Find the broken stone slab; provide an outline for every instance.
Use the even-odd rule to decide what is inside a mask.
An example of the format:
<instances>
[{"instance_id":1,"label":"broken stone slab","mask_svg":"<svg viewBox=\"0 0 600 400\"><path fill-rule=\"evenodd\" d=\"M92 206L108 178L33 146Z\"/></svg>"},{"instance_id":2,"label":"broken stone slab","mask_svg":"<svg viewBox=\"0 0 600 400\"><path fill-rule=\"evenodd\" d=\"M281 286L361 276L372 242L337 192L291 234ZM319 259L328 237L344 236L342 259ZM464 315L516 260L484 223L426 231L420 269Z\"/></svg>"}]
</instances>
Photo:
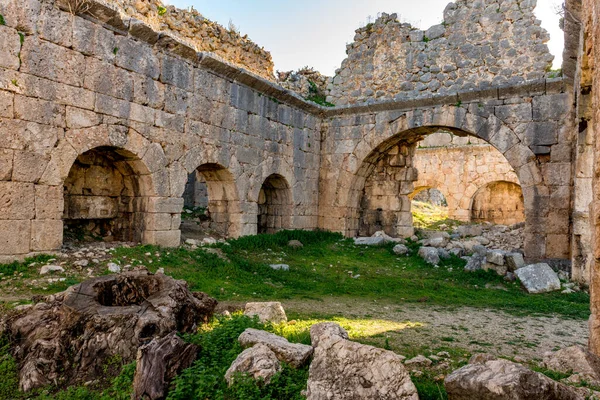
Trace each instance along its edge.
<instances>
[{"instance_id":1,"label":"broken stone slab","mask_svg":"<svg viewBox=\"0 0 600 400\"><path fill-rule=\"evenodd\" d=\"M393 249L394 254L399 255L404 255L408 253L409 251L408 247L402 244L397 244Z\"/></svg>"},{"instance_id":2,"label":"broken stone slab","mask_svg":"<svg viewBox=\"0 0 600 400\"><path fill-rule=\"evenodd\" d=\"M355 400L360 399L375 400L379 399L394 400L419 400L416 388L412 382L400 356L390 351L349 341L334 333L328 336L324 335L320 336L309 371L309 376L307 386L307 400ZM328 327L319 329L329 332L334 328Z\"/></svg>"},{"instance_id":3,"label":"broken stone slab","mask_svg":"<svg viewBox=\"0 0 600 400\"><path fill-rule=\"evenodd\" d=\"M192 365L196 358L198 347L193 344L187 343L177 336L176 331L160 339L154 339L149 343L139 348L137 353L136 368L133 384L134 399L145 399L156 400L165 398L169 384L175 377L179 373Z\"/></svg>"},{"instance_id":4,"label":"broken stone slab","mask_svg":"<svg viewBox=\"0 0 600 400\"><path fill-rule=\"evenodd\" d=\"M508 253L505 257L508 269L511 273L517 270L526 266L525 263L523 256L521 253Z\"/></svg>"},{"instance_id":5,"label":"broken stone slab","mask_svg":"<svg viewBox=\"0 0 600 400\"><path fill-rule=\"evenodd\" d=\"M289 265L285 264L272 264L271 263L270 268L274 270L278 270L289 271L290 268Z\"/></svg>"},{"instance_id":6,"label":"broken stone slab","mask_svg":"<svg viewBox=\"0 0 600 400\"><path fill-rule=\"evenodd\" d=\"M434 247L439 248L444 247L449 243L447 238L441 237L436 237L432 238L426 239L422 241L423 246L430 247Z\"/></svg>"},{"instance_id":7,"label":"broken stone slab","mask_svg":"<svg viewBox=\"0 0 600 400\"><path fill-rule=\"evenodd\" d=\"M41 275L45 275L49 273L61 272L65 272L64 268L62 266L54 265L44 265L46 266L42 266L39 273Z\"/></svg>"},{"instance_id":8,"label":"broken stone slab","mask_svg":"<svg viewBox=\"0 0 600 400\"><path fill-rule=\"evenodd\" d=\"M477 236L473 238L473 241L475 241L484 246L488 245L490 244L490 240L482 236Z\"/></svg>"},{"instance_id":9,"label":"broken stone slab","mask_svg":"<svg viewBox=\"0 0 600 400\"><path fill-rule=\"evenodd\" d=\"M385 243L385 239L382 237L357 237L359 238L354 238L354 244L356 245L377 246L383 245Z\"/></svg>"},{"instance_id":10,"label":"broken stone slab","mask_svg":"<svg viewBox=\"0 0 600 400\"><path fill-rule=\"evenodd\" d=\"M283 322L287 322L287 317L285 311L282 306L280 302L248 302L245 307L244 314L251 317L256 315L262 323L270 322L275 324Z\"/></svg>"},{"instance_id":11,"label":"broken stone slab","mask_svg":"<svg viewBox=\"0 0 600 400\"><path fill-rule=\"evenodd\" d=\"M579 378L584 380L594 386L600 386L600 358L581 345L574 345L545 355L543 359L544 366L551 370L563 373L577 374Z\"/></svg>"},{"instance_id":12,"label":"broken stone slab","mask_svg":"<svg viewBox=\"0 0 600 400\"><path fill-rule=\"evenodd\" d=\"M241 345L246 348L258 344L262 344L266 346L275 353L277 357L280 361L285 362L296 368L298 368L304 365L313 352L313 347L308 345L291 343L284 338L269 332L264 331L251 328L247 328L239 337L238 340Z\"/></svg>"},{"instance_id":13,"label":"broken stone slab","mask_svg":"<svg viewBox=\"0 0 600 400\"><path fill-rule=\"evenodd\" d=\"M371 236L374 237L379 237L383 238L385 243L396 243L403 244L406 242L405 239L401 238L395 238L388 235L383 231L377 231Z\"/></svg>"},{"instance_id":14,"label":"broken stone slab","mask_svg":"<svg viewBox=\"0 0 600 400\"><path fill-rule=\"evenodd\" d=\"M225 378L230 387L233 383L235 374L238 373L247 374L251 376L256 380L262 379L265 384L269 384L274 375L281 371L281 364L276 355L268 346L259 343L243 351L234 361L225 374Z\"/></svg>"},{"instance_id":15,"label":"broken stone slab","mask_svg":"<svg viewBox=\"0 0 600 400\"><path fill-rule=\"evenodd\" d=\"M469 364L453 372L445 379L444 384L450 400L471 400L475 399L496 400L529 400L534 399L579 400L585 399L576 390L553 380L540 373L532 371L522 365L506 360L498 359L481 363Z\"/></svg>"},{"instance_id":16,"label":"broken stone slab","mask_svg":"<svg viewBox=\"0 0 600 400\"><path fill-rule=\"evenodd\" d=\"M428 263L432 265L438 265L440 261L440 258L436 247L421 247L419 250L418 255L424 260Z\"/></svg>"},{"instance_id":17,"label":"broken stone slab","mask_svg":"<svg viewBox=\"0 0 600 400\"><path fill-rule=\"evenodd\" d=\"M525 288L530 293L542 293L549 292L561 289L560 281L557 275L547 263L540 263L527 266L519 269L514 272Z\"/></svg>"},{"instance_id":18,"label":"broken stone slab","mask_svg":"<svg viewBox=\"0 0 600 400\"><path fill-rule=\"evenodd\" d=\"M449 252L446 249L442 248L438 248L437 251L438 251L438 255L440 258L441 259L448 259L451 257Z\"/></svg>"},{"instance_id":19,"label":"broken stone slab","mask_svg":"<svg viewBox=\"0 0 600 400\"><path fill-rule=\"evenodd\" d=\"M328 339L332 337L338 337L344 339L350 339L347 331L337 324L332 322L324 322L315 324L310 327L310 331L311 343L313 347L317 347L320 340L324 340Z\"/></svg>"},{"instance_id":20,"label":"broken stone slab","mask_svg":"<svg viewBox=\"0 0 600 400\"><path fill-rule=\"evenodd\" d=\"M482 265L482 269L486 271L491 270L495 271L498 275L502 276L506 275L507 271L507 267L504 265L498 265L494 263L486 262L485 261Z\"/></svg>"}]
</instances>

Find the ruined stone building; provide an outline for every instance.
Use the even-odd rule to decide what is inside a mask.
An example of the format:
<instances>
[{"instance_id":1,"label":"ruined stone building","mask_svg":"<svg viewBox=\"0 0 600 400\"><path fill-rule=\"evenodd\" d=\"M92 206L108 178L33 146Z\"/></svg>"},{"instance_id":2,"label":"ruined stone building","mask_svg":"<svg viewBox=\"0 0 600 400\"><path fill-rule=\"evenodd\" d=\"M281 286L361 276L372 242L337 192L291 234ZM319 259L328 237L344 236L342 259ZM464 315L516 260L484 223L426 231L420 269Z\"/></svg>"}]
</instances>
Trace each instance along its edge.
<instances>
[{"instance_id":1,"label":"ruined stone building","mask_svg":"<svg viewBox=\"0 0 600 400\"><path fill-rule=\"evenodd\" d=\"M594 130L600 130L600 76L594 62L600 59L600 7L595 0L568 0L565 15L566 44L562 77L550 71L552 58L546 46L548 36L533 13L536 0L459 0L446 6L442 24L421 31L386 14L357 32L337 75L327 79L307 71L300 75L280 74L283 80L277 84L270 54L241 35L204 19L199 13L161 6L157 0L87 0L1 0L0 5L0 241L0 262L61 248L65 227L88 230L101 228L104 238L178 247L184 196L192 175L202 182L213 228L230 237L287 229L328 229L349 235L372 234L373 225L396 237L414 234L409 200L421 189L436 188L443 191L454 218L477 221L493 214L506 217L505 222L525 220L524 253L529 260L553 260L571 264L572 278L597 285L598 160ZM514 213L484 207L495 192L502 192ZM306 99L305 88L316 91L333 107L322 106ZM594 317L598 294L592 290ZM435 140L446 141L441 149Z\"/></svg>"}]
</instances>

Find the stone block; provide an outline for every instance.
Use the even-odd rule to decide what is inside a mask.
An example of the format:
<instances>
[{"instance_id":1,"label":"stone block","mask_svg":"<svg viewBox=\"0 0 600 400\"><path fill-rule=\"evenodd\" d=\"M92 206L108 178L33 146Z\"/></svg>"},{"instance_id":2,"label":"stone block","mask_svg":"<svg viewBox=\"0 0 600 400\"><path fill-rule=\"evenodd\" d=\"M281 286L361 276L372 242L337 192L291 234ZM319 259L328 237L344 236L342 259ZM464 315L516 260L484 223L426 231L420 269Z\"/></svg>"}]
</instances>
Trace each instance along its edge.
<instances>
[{"instance_id":1,"label":"stone block","mask_svg":"<svg viewBox=\"0 0 600 400\"><path fill-rule=\"evenodd\" d=\"M13 106L14 96L12 93L4 91L0 91L0 118L14 118Z\"/></svg>"},{"instance_id":2,"label":"stone block","mask_svg":"<svg viewBox=\"0 0 600 400\"><path fill-rule=\"evenodd\" d=\"M37 32L37 22L41 12L42 6L40 0L3 0L0 4L0 12L3 16L6 24L6 26L14 28L29 34L33 34Z\"/></svg>"},{"instance_id":3,"label":"stone block","mask_svg":"<svg viewBox=\"0 0 600 400\"><path fill-rule=\"evenodd\" d=\"M558 124L555 122L534 122L529 124L525 132L525 136L523 139L524 143L531 146L551 146L558 143Z\"/></svg>"},{"instance_id":4,"label":"stone block","mask_svg":"<svg viewBox=\"0 0 600 400\"><path fill-rule=\"evenodd\" d=\"M124 100L128 101L132 101L134 88L133 79L130 73L125 70L91 57L86 58L86 68L85 73L84 88Z\"/></svg>"},{"instance_id":5,"label":"stone block","mask_svg":"<svg viewBox=\"0 0 600 400\"><path fill-rule=\"evenodd\" d=\"M118 37L116 45L116 65L130 71L135 72L147 77L157 80L161 71L159 58L155 55L152 47L139 41L134 41L127 37Z\"/></svg>"},{"instance_id":6,"label":"stone block","mask_svg":"<svg viewBox=\"0 0 600 400\"><path fill-rule=\"evenodd\" d=\"M13 70L18 70L20 65L19 54L21 47L20 38L18 32L14 29L0 25L0 67L1 67Z\"/></svg>"},{"instance_id":7,"label":"stone block","mask_svg":"<svg viewBox=\"0 0 600 400\"><path fill-rule=\"evenodd\" d=\"M143 227L144 230L155 231L168 231L172 229L172 214L166 213L141 213L140 217L142 217L144 222Z\"/></svg>"},{"instance_id":8,"label":"stone block","mask_svg":"<svg viewBox=\"0 0 600 400\"><path fill-rule=\"evenodd\" d=\"M18 182L29 182L34 183L38 182L45 170L50 159L49 155L42 155L38 153L19 151L15 151L13 165L12 180Z\"/></svg>"},{"instance_id":9,"label":"stone block","mask_svg":"<svg viewBox=\"0 0 600 400\"><path fill-rule=\"evenodd\" d=\"M64 207L63 190L63 186L58 186L36 185L35 188L35 218L43 220L56 219L61 219L63 216Z\"/></svg>"},{"instance_id":10,"label":"stone block","mask_svg":"<svg viewBox=\"0 0 600 400\"><path fill-rule=\"evenodd\" d=\"M4 182L0 182L0 219L11 220L18 220L33 219L35 215L35 208L34 185L30 183Z\"/></svg>"},{"instance_id":11,"label":"stone block","mask_svg":"<svg viewBox=\"0 0 600 400\"><path fill-rule=\"evenodd\" d=\"M65 217L71 219L108 219L118 217L118 200L114 197L100 196L69 195L65 197Z\"/></svg>"},{"instance_id":12,"label":"stone block","mask_svg":"<svg viewBox=\"0 0 600 400\"><path fill-rule=\"evenodd\" d=\"M65 106L52 102L23 96L19 95L15 95L14 104L14 110L15 118L27 121L35 122L41 124L59 127L66 127L65 116L66 111Z\"/></svg>"},{"instance_id":13,"label":"stone block","mask_svg":"<svg viewBox=\"0 0 600 400\"><path fill-rule=\"evenodd\" d=\"M93 56L101 59L107 62L113 62L115 58L115 51L118 52L115 36L113 32L94 22L81 18L75 18L73 22L73 39L72 43L73 49L87 56Z\"/></svg>"},{"instance_id":14,"label":"stone block","mask_svg":"<svg viewBox=\"0 0 600 400\"><path fill-rule=\"evenodd\" d=\"M0 236L0 255L16 255L29 253L30 249L31 223L29 220L0 220L0 232L3 232ZM0 191L0 204L2 204L2 196Z\"/></svg>"},{"instance_id":15,"label":"stone block","mask_svg":"<svg viewBox=\"0 0 600 400\"><path fill-rule=\"evenodd\" d=\"M17 82L20 94L30 97L35 97L61 104L73 106L90 110L94 109L95 93L85 89L59 83L46 79L26 74L20 74Z\"/></svg>"},{"instance_id":16,"label":"stone block","mask_svg":"<svg viewBox=\"0 0 600 400\"><path fill-rule=\"evenodd\" d=\"M24 42L21 51L21 64L20 71L59 82L75 86L82 87L85 75L85 57L81 54L72 50L59 46L49 42L42 41L34 37L28 38Z\"/></svg>"},{"instance_id":17,"label":"stone block","mask_svg":"<svg viewBox=\"0 0 600 400\"><path fill-rule=\"evenodd\" d=\"M568 119L571 106L571 99L569 94L565 93L558 94L539 96L534 97L532 102L533 110L533 117L534 121L551 121L549 120L562 121Z\"/></svg>"},{"instance_id":18,"label":"stone block","mask_svg":"<svg viewBox=\"0 0 600 400\"><path fill-rule=\"evenodd\" d=\"M86 128L96 126L102 124L102 115L92 111L86 110L79 108L67 106L66 109L66 124L67 128L76 129Z\"/></svg>"},{"instance_id":19,"label":"stone block","mask_svg":"<svg viewBox=\"0 0 600 400\"><path fill-rule=\"evenodd\" d=\"M155 197L144 198L136 199L137 203L136 208L137 211L143 211L151 213L162 213L179 214L183 211L184 200L181 198Z\"/></svg>"},{"instance_id":20,"label":"stone block","mask_svg":"<svg viewBox=\"0 0 600 400\"><path fill-rule=\"evenodd\" d=\"M179 247L181 243L181 230L170 230L168 231L144 231L142 235L142 242L145 244L150 244L159 246L164 247Z\"/></svg>"},{"instance_id":21,"label":"stone block","mask_svg":"<svg viewBox=\"0 0 600 400\"><path fill-rule=\"evenodd\" d=\"M523 122L528 122L532 120L532 107L530 103L523 103L521 104L515 104L499 106L495 107L495 114L499 119L508 124L513 124Z\"/></svg>"},{"instance_id":22,"label":"stone block","mask_svg":"<svg viewBox=\"0 0 600 400\"><path fill-rule=\"evenodd\" d=\"M545 184L553 186L567 186L571 184L571 168L572 168L570 163L546 163L542 165L542 173L544 178Z\"/></svg>"},{"instance_id":23,"label":"stone block","mask_svg":"<svg viewBox=\"0 0 600 400\"><path fill-rule=\"evenodd\" d=\"M54 43L64 47L72 47L73 29L73 20L79 18L74 18L73 14L61 11L57 8L49 6L51 7L44 7L38 22L38 31L40 38Z\"/></svg>"},{"instance_id":24,"label":"stone block","mask_svg":"<svg viewBox=\"0 0 600 400\"><path fill-rule=\"evenodd\" d=\"M161 65L161 70L160 81L164 83L173 85L185 90L192 91L194 87L193 78L193 66L178 58L172 57L167 55L163 55Z\"/></svg>"},{"instance_id":25,"label":"stone block","mask_svg":"<svg viewBox=\"0 0 600 400\"><path fill-rule=\"evenodd\" d=\"M568 210L551 210L548 215L546 231L547 233L560 234L566 234L569 232L570 224L570 216Z\"/></svg>"},{"instance_id":26,"label":"stone block","mask_svg":"<svg viewBox=\"0 0 600 400\"><path fill-rule=\"evenodd\" d=\"M165 89L164 84L154 80L152 78L137 74L134 74L134 102L157 109L163 109L165 102Z\"/></svg>"},{"instance_id":27,"label":"stone block","mask_svg":"<svg viewBox=\"0 0 600 400\"><path fill-rule=\"evenodd\" d=\"M31 251L45 251L58 250L61 248L63 240L63 221L59 219L57 220L31 220Z\"/></svg>"},{"instance_id":28,"label":"stone block","mask_svg":"<svg viewBox=\"0 0 600 400\"><path fill-rule=\"evenodd\" d=\"M569 235L563 234L549 234L546 239L546 247L547 251L546 256L547 258L558 259L570 259L570 244Z\"/></svg>"},{"instance_id":29,"label":"stone block","mask_svg":"<svg viewBox=\"0 0 600 400\"><path fill-rule=\"evenodd\" d=\"M0 149L0 181L7 181L11 180L12 174L13 165L14 151L7 149Z\"/></svg>"}]
</instances>

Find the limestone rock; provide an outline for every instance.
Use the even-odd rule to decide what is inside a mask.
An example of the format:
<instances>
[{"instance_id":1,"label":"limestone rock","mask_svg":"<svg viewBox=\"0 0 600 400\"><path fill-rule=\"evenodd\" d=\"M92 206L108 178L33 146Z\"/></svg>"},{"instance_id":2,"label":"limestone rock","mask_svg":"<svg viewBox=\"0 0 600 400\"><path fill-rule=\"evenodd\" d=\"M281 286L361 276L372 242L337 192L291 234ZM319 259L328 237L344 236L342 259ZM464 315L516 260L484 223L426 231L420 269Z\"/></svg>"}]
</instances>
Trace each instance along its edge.
<instances>
[{"instance_id":1,"label":"limestone rock","mask_svg":"<svg viewBox=\"0 0 600 400\"><path fill-rule=\"evenodd\" d=\"M482 225L461 225L456 228L455 231L457 233L462 237L473 236L479 236L483 234L483 230L481 226Z\"/></svg>"},{"instance_id":2,"label":"limestone rock","mask_svg":"<svg viewBox=\"0 0 600 400\"><path fill-rule=\"evenodd\" d=\"M289 265L285 264L271 264L270 267L271 269L276 270L289 271L290 268Z\"/></svg>"},{"instance_id":3,"label":"limestone rock","mask_svg":"<svg viewBox=\"0 0 600 400\"><path fill-rule=\"evenodd\" d=\"M244 314L251 317L255 315L259 318L260 322L264 323L266 322L279 323L287 321L287 317L281 303L277 302L248 302L245 307Z\"/></svg>"},{"instance_id":4,"label":"limestone rock","mask_svg":"<svg viewBox=\"0 0 600 400\"><path fill-rule=\"evenodd\" d=\"M405 243L405 239L401 238L395 238L388 235L383 231L377 231L371 236L378 238L378 237L383 238L385 243L396 243L403 244Z\"/></svg>"},{"instance_id":5,"label":"limestone rock","mask_svg":"<svg viewBox=\"0 0 600 400\"><path fill-rule=\"evenodd\" d=\"M486 259L488 263L491 263L500 266L504 266L505 262L504 258L505 254L503 251L499 250L489 250L486 255Z\"/></svg>"},{"instance_id":6,"label":"limestone rock","mask_svg":"<svg viewBox=\"0 0 600 400\"><path fill-rule=\"evenodd\" d=\"M428 263L434 265L438 265L440 261L439 255L436 247L421 247L419 250L418 255Z\"/></svg>"},{"instance_id":7,"label":"limestone rock","mask_svg":"<svg viewBox=\"0 0 600 400\"><path fill-rule=\"evenodd\" d=\"M549 292L561 289L560 281L557 275L548 264L542 263L526 266L515 271L515 274L529 293L540 293Z\"/></svg>"},{"instance_id":8,"label":"limestone rock","mask_svg":"<svg viewBox=\"0 0 600 400\"><path fill-rule=\"evenodd\" d=\"M530 370L522 365L507 360L499 359L479 364L470 364L455 371L447 377L444 382L449 400L529 400L536 399L559 400L584 400L574 389L557 382L539 373Z\"/></svg>"},{"instance_id":9,"label":"limestone rock","mask_svg":"<svg viewBox=\"0 0 600 400\"><path fill-rule=\"evenodd\" d=\"M238 340L243 347L249 347L258 344L262 344L266 346L274 352L280 361L285 362L296 368L300 367L305 364L313 352L313 347L308 345L292 343L288 342L287 339L265 331L249 328L239 336Z\"/></svg>"},{"instance_id":10,"label":"limestone rock","mask_svg":"<svg viewBox=\"0 0 600 400\"><path fill-rule=\"evenodd\" d=\"M476 253L469 257L463 257L467 262L466 266L464 267L465 271L471 271L469 272L476 271L482 269L482 265L484 261L483 257Z\"/></svg>"},{"instance_id":11,"label":"limestone rock","mask_svg":"<svg viewBox=\"0 0 600 400\"><path fill-rule=\"evenodd\" d=\"M423 367L427 367L432 365L432 360L422 355L417 355L417 356L411 359L405 361L404 364L407 366Z\"/></svg>"},{"instance_id":12,"label":"limestone rock","mask_svg":"<svg viewBox=\"0 0 600 400\"><path fill-rule=\"evenodd\" d=\"M119 273L121 272L121 268L118 264L112 263L108 263L107 266L108 270L113 273Z\"/></svg>"},{"instance_id":13,"label":"limestone rock","mask_svg":"<svg viewBox=\"0 0 600 400\"><path fill-rule=\"evenodd\" d=\"M338 337L344 339L349 339L347 331L337 324L330 322L323 322L311 326L310 331L311 343L313 347L317 347L320 340L324 340L328 339L332 337Z\"/></svg>"},{"instance_id":14,"label":"limestone rock","mask_svg":"<svg viewBox=\"0 0 600 400\"><path fill-rule=\"evenodd\" d=\"M288 242L288 247L295 248L293 249L303 248L304 246L300 241L296 240L292 240Z\"/></svg>"},{"instance_id":15,"label":"limestone rock","mask_svg":"<svg viewBox=\"0 0 600 400\"><path fill-rule=\"evenodd\" d=\"M382 237L357 237L359 238L354 238L354 244L357 245L377 246L382 245L385 243L385 239Z\"/></svg>"},{"instance_id":16,"label":"limestone rock","mask_svg":"<svg viewBox=\"0 0 600 400\"><path fill-rule=\"evenodd\" d=\"M403 255L408 253L409 251L408 247L402 244L397 244L393 249L394 254L399 255Z\"/></svg>"},{"instance_id":17,"label":"limestone rock","mask_svg":"<svg viewBox=\"0 0 600 400\"><path fill-rule=\"evenodd\" d=\"M45 275L49 273L61 272L65 272L64 268L62 266L52 265L44 265L46 266L42 266L39 273L41 274L39 275Z\"/></svg>"},{"instance_id":18,"label":"limestone rock","mask_svg":"<svg viewBox=\"0 0 600 400\"><path fill-rule=\"evenodd\" d=\"M582 346L577 345L565 348L544 357L543 361L546 367L551 370L563 373L570 373L577 374L589 383L595 386L600 386L600 358L592 353Z\"/></svg>"},{"instance_id":19,"label":"limestone rock","mask_svg":"<svg viewBox=\"0 0 600 400\"><path fill-rule=\"evenodd\" d=\"M265 384L269 384L272 377L281 370L281 364L276 355L268 346L259 343L252 347L245 350L239 355L226 372L225 378L230 386L233 382L235 373L248 374L257 380L262 379Z\"/></svg>"},{"instance_id":20,"label":"limestone rock","mask_svg":"<svg viewBox=\"0 0 600 400\"><path fill-rule=\"evenodd\" d=\"M486 271L491 270L495 271L498 275L503 276L507 273L507 267L504 265L499 265L494 263L486 262L482 264L482 269Z\"/></svg>"},{"instance_id":21,"label":"limestone rock","mask_svg":"<svg viewBox=\"0 0 600 400\"><path fill-rule=\"evenodd\" d=\"M498 358L493 355L488 353L477 353L472 355L468 362L470 364L484 364L488 361L495 360Z\"/></svg>"},{"instance_id":22,"label":"limestone rock","mask_svg":"<svg viewBox=\"0 0 600 400\"><path fill-rule=\"evenodd\" d=\"M402 359L393 352L350 341L334 334L327 338L321 337L316 348L310 368L307 389L307 400L377 400L381 399L392 400L418 400L417 391L402 363Z\"/></svg>"},{"instance_id":23,"label":"limestone rock","mask_svg":"<svg viewBox=\"0 0 600 400\"><path fill-rule=\"evenodd\" d=\"M525 267L525 262L522 254L520 253L510 253L506 255L506 260L509 272L513 272L519 269Z\"/></svg>"}]
</instances>

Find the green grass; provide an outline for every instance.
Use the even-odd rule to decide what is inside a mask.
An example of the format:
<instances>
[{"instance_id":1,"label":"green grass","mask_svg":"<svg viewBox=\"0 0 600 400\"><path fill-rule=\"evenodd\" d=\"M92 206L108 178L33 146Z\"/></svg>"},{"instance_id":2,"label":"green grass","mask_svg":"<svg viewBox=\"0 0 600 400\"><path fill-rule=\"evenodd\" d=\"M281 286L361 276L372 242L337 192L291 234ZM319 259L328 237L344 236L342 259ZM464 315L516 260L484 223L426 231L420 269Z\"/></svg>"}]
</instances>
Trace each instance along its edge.
<instances>
[{"instance_id":1,"label":"green grass","mask_svg":"<svg viewBox=\"0 0 600 400\"><path fill-rule=\"evenodd\" d=\"M412 205L413 224L416 228L451 231L454 227L465 224L464 222L448 218L448 211L447 207L436 206L426 202L416 201L413 200Z\"/></svg>"},{"instance_id":2,"label":"green grass","mask_svg":"<svg viewBox=\"0 0 600 400\"><path fill-rule=\"evenodd\" d=\"M507 283L492 271L464 272L464 261L456 257L442 261L440 268L431 267L416 255L418 246L410 243L411 256L396 257L393 253L391 244L383 247L359 247L337 234L326 232L284 231L274 235L249 236L218 245L230 261L223 260L201 249L189 250L184 248L165 250L150 246L116 249L115 261L136 265L147 265L152 270L163 267L168 275L187 281L191 289L205 292L219 300L247 300L324 299L330 297L346 297L387 301L393 303L425 303L450 307L463 306L504 310L517 315L538 314L554 314L572 318L585 319L589 318L589 295L582 292L570 294L554 293L531 295L522 290L518 283ZM268 267L268 263L285 263L290 265L290 271L275 271ZM300 249L290 249L286 244L293 239L300 240L305 246ZM505 286L507 291L485 289L486 283ZM160 257L153 255L158 251L162 253Z\"/></svg>"}]
</instances>

